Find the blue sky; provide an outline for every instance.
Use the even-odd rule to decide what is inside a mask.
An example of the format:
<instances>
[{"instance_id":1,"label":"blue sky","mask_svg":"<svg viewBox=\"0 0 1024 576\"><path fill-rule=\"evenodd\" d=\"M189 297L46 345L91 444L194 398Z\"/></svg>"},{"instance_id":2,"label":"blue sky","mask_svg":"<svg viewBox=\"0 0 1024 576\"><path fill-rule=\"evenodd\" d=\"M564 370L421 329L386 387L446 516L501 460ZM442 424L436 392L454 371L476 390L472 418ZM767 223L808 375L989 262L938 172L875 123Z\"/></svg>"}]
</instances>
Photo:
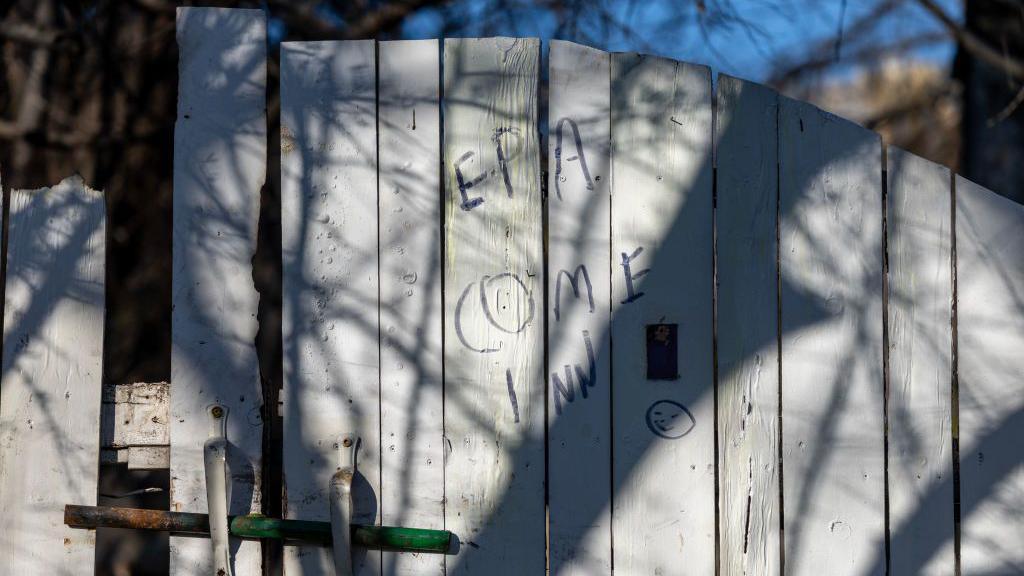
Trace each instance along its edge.
<instances>
[{"instance_id":1,"label":"blue sky","mask_svg":"<svg viewBox=\"0 0 1024 576\"><path fill-rule=\"evenodd\" d=\"M616 29L602 30L596 14L583 12L575 17L580 24L576 30L559 29L555 15L548 10L531 7L529 2L511 2L523 6L500 16L493 15L494 1L467 0L447 9L447 16L459 15L464 23L452 36L502 35L539 37L545 40L555 38L579 41L611 51L646 51L677 59L710 65L716 71L760 81L767 79L779 62L805 59L808 51L824 42L833 44L838 35L841 11L844 33L856 22L876 9L885 0L759 0L706 0L704 12L698 12L696 0L642 0L635 2L583 2L586 11L597 11L596 7L605 6L612 17L638 34L632 35ZM894 43L942 30L936 20L920 8L914 0L905 0L900 7L882 16L869 34L860 36L860 43L846 38L839 52L839 64L833 73L843 73L843 54L867 46ZM408 19L402 34L409 38L430 38L443 36L445 11L427 8ZM951 62L955 46L945 39L911 51L913 57L943 64ZM947 12L959 19L962 11L960 0L940 0Z\"/></svg>"}]
</instances>

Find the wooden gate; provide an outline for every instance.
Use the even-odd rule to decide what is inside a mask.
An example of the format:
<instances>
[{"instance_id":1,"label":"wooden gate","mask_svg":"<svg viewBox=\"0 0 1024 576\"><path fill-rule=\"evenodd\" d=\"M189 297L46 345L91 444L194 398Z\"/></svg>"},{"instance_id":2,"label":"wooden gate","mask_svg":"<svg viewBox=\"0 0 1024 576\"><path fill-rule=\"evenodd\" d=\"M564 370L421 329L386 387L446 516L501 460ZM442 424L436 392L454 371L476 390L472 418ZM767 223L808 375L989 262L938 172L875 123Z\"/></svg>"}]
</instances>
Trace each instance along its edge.
<instances>
[{"instance_id":1,"label":"wooden gate","mask_svg":"<svg viewBox=\"0 0 1024 576\"><path fill-rule=\"evenodd\" d=\"M1020 449L1024 423L1024 208L904 151L884 149L877 134L756 84L712 73L705 67L639 54L608 53L566 42L509 38L283 43L280 58L284 385L277 406L264 406L255 348L257 300L252 278L258 209L266 172L266 25L262 11L179 8L180 89L175 141L172 381L168 408L157 385L118 389L102 440L133 467L170 466L173 511L208 512L203 457L211 404L225 409L231 515L259 512L262 500L282 498L288 519L328 520L330 479L341 464L338 441L347 432L358 436L354 523L451 529L458 541L448 556L356 549L356 574L715 574L743 575L988 574L1024 571L1024 469ZM100 443L104 259L103 196L71 178L52 189L11 192L7 240L0 445L0 572L14 574L86 574L92 572L92 533L63 526L64 504L94 504ZM277 409L284 419L282 495L262 490L263 416ZM212 574L209 539L171 538L171 574ZM287 545L283 571L289 576L333 573L330 547ZM237 576L262 574L260 542L232 539L229 553Z\"/></svg>"}]
</instances>

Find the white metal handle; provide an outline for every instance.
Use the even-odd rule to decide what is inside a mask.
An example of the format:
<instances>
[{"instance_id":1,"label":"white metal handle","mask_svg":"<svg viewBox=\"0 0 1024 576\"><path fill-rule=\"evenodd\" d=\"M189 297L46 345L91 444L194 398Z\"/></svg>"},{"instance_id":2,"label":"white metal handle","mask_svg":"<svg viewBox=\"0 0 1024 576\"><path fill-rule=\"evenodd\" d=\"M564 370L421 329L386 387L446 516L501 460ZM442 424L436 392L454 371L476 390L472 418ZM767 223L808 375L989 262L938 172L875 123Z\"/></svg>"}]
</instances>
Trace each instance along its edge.
<instances>
[{"instance_id":1,"label":"white metal handle","mask_svg":"<svg viewBox=\"0 0 1024 576\"><path fill-rule=\"evenodd\" d=\"M232 576L229 545L228 506L228 474L226 458L227 448L226 429L227 409L219 405L214 405L208 408L211 426L209 439L204 443L204 462L209 520L214 565L212 573L216 576Z\"/></svg>"},{"instance_id":2,"label":"white metal handle","mask_svg":"<svg viewBox=\"0 0 1024 576\"><path fill-rule=\"evenodd\" d=\"M336 445L339 451L339 467L332 477L330 484L330 496L333 555L336 576L349 576L353 575L351 536L352 504L352 486L356 470L357 437L353 434L343 434Z\"/></svg>"}]
</instances>

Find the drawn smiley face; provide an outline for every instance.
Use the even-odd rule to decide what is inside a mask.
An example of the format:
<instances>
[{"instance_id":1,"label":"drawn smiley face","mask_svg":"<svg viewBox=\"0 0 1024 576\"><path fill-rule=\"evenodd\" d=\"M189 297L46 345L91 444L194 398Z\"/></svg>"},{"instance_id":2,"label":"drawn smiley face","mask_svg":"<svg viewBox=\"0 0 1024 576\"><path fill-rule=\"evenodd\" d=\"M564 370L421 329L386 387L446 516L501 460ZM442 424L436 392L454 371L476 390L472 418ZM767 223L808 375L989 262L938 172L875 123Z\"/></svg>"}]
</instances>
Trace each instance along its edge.
<instances>
[{"instance_id":1,"label":"drawn smiley face","mask_svg":"<svg viewBox=\"0 0 1024 576\"><path fill-rule=\"evenodd\" d=\"M678 439L688 434L695 426L695 419L690 411L680 403L670 400L659 400L650 406L646 414L646 422L649 429L657 436L668 439Z\"/></svg>"}]
</instances>

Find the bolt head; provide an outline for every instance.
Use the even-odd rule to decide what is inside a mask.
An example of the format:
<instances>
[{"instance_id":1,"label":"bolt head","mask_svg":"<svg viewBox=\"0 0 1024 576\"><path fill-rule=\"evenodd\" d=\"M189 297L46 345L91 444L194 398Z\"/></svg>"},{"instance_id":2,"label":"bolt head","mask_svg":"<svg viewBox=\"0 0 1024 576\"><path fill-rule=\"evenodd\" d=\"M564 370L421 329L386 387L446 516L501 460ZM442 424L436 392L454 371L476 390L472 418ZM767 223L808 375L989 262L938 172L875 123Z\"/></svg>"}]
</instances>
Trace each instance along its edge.
<instances>
[{"instance_id":1,"label":"bolt head","mask_svg":"<svg viewBox=\"0 0 1024 576\"><path fill-rule=\"evenodd\" d=\"M350 438L344 438L342 444L343 446L347 448L352 446L352 439Z\"/></svg>"},{"instance_id":2,"label":"bolt head","mask_svg":"<svg viewBox=\"0 0 1024 576\"><path fill-rule=\"evenodd\" d=\"M224 413L223 407L219 406L214 406L210 412L213 417L218 419L223 417Z\"/></svg>"}]
</instances>

